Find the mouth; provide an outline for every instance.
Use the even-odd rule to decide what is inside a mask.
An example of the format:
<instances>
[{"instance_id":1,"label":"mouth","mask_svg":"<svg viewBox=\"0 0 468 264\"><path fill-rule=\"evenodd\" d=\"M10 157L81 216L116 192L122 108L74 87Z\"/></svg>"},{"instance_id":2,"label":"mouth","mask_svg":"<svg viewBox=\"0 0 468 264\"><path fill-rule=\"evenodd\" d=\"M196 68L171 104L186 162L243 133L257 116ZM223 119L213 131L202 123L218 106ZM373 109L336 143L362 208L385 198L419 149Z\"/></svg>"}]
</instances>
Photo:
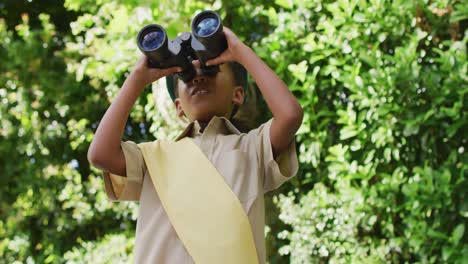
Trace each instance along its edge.
<instances>
[{"instance_id":1,"label":"mouth","mask_svg":"<svg viewBox=\"0 0 468 264\"><path fill-rule=\"evenodd\" d=\"M190 95L192 96L199 95L207 94L208 92L208 90L206 88L200 87L195 86L192 90Z\"/></svg>"}]
</instances>

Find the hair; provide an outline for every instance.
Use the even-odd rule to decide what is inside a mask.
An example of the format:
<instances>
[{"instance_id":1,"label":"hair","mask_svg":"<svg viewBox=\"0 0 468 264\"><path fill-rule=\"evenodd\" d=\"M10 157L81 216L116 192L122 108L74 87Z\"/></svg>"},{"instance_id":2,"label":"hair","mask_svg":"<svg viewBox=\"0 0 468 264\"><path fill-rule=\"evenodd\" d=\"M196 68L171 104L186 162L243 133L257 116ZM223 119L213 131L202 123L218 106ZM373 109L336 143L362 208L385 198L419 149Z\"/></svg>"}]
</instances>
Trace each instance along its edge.
<instances>
[{"instance_id":1,"label":"hair","mask_svg":"<svg viewBox=\"0 0 468 264\"><path fill-rule=\"evenodd\" d=\"M257 127L258 123L259 112L256 105L257 104L258 94L252 85L249 85L247 78L247 72L245 68L239 63L235 62L229 62L227 63L233 74L234 84L237 86L242 86L244 89L244 100L243 104L237 107L234 107L233 112L229 120L242 132L247 132L256 127ZM174 94L177 99L178 95L178 82L179 78L175 74L173 80Z\"/></svg>"}]
</instances>

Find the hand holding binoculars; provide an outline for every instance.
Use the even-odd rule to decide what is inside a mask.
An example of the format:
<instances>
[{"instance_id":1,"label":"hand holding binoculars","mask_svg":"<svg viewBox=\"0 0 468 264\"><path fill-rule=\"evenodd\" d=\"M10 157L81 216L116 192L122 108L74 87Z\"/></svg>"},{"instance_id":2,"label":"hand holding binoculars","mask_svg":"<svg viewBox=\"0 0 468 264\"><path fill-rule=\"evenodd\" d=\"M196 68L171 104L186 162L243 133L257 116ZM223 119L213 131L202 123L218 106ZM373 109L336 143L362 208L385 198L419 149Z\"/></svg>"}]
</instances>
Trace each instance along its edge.
<instances>
[{"instance_id":1,"label":"hand holding binoculars","mask_svg":"<svg viewBox=\"0 0 468 264\"><path fill-rule=\"evenodd\" d=\"M181 67L182 71L176 75L186 83L195 77L196 73L192 60L198 59L200 63L200 68L204 74L213 75L219 72L219 65L206 66L205 62L218 56L227 49L227 42L223 31L223 27L219 15L215 12L207 10L200 13L192 20L191 27L192 32L183 32L176 39L169 40L163 27L159 25L155 24L148 25L142 28L138 34L137 39L138 48L148 57L149 67L154 68L167 68L177 66Z\"/></svg>"}]
</instances>

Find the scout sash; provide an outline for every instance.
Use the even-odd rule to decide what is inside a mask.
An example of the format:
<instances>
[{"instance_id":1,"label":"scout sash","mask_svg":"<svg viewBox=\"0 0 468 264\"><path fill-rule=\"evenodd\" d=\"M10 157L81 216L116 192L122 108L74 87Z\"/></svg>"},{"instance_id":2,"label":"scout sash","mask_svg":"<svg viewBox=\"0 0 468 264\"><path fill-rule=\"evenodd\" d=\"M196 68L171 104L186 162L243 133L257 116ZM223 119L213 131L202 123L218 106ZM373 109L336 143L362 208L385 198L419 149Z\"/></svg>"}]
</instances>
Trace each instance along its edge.
<instances>
[{"instance_id":1,"label":"scout sash","mask_svg":"<svg viewBox=\"0 0 468 264\"><path fill-rule=\"evenodd\" d=\"M206 264L233 263L258 263L257 253L249 221L239 200L216 169L194 142L189 138L184 138L176 142L160 140L138 144L142 152L151 178L165 211L177 234L196 263Z\"/></svg>"}]
</instances>

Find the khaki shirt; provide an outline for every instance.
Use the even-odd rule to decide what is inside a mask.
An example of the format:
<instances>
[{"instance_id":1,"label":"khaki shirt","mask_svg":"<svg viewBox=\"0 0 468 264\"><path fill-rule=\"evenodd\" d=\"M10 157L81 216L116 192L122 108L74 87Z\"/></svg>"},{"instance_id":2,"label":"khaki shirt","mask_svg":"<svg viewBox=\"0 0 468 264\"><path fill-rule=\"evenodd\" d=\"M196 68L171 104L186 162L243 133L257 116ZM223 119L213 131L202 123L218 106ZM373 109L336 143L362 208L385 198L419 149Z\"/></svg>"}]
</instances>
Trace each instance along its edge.
<instances>
[{"instance_id":1,"label":"khaki shirt","mask_svg":"<svg viewBox=\"0 0 468 264\"><path fill-rule=\"evenodd\" d=\"M237 196L248 217L251 226L260 263L265 263L265 237L264 233L265 221L264 193L275 189L296 174L298 170L298 163L294 139L290 144L289 148L275 159L273 157L269 133L272 119L247 133L240 133L230 121L223 117L214 117L201 134L198 121L191 122L176 140L186 137L191 137L210 161L224 178L226 182ZM134 256L134 263L194 263L172 226L163 208L148 172L141 152L137 144L131 141L121 142L126 162L127 177L123 177L103 171L106 193L111 200L140 202L136 229Z\"/></svg>"}]
</instances>

